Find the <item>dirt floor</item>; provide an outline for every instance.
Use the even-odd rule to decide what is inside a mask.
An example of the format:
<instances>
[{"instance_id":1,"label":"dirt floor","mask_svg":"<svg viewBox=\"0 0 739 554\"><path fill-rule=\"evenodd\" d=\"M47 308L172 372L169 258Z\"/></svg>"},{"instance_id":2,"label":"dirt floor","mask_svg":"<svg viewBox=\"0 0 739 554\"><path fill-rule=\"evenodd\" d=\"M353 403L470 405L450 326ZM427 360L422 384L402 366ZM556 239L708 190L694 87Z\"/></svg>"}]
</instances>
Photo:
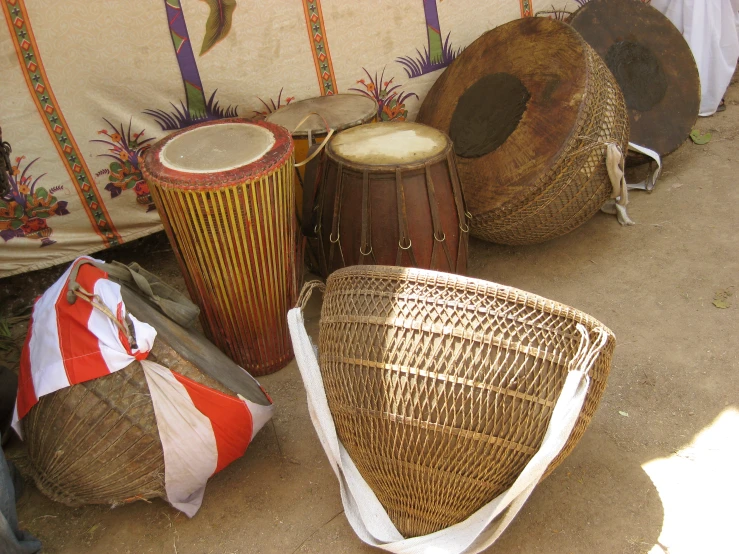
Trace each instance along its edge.
<instances>
[{"instance_id":1,"label":"dirt floor","mask_svg":"<svg viewBox=\"0 0 739 554\"><path fill-rule=\"evenodd\" d=\"M576 449L548 479L541 483L511 527L489 553L669 553L736 552L739 486L739 301L739 251L737 247L739 194L739 84L734 83L726 98L727 111L697 122L702 132L712 132L712 141L702 147L689 142L665 160L665 171L654 193L632 192L629 214L638 225L621 228L614 217L600 214L568 236L532 247L505 247L472 240L469 274L529 291L572 305L598 318L615 331L618 341L608 389L593 423ZM47 553L282 553L373 552L356 538L344 516L335 479L310 423L301 379L295 363L261 381L277 404L274 426L264 428L244 456L210 480L201 511L191 520L159 500L118 507L94 506L72 509L46 499L30 483L18 506L22 525L42 540ZM99 255L104 258L138 262L182 288L182 280L166 238L157 235ZM62 267L0 281L0 305L5 315L20 308L55 279ZM14 439L9 446L8 455L23 464L23 444ZM307 310L311 333L317 331L318 299Z\"/></svg>"}]
</instances>

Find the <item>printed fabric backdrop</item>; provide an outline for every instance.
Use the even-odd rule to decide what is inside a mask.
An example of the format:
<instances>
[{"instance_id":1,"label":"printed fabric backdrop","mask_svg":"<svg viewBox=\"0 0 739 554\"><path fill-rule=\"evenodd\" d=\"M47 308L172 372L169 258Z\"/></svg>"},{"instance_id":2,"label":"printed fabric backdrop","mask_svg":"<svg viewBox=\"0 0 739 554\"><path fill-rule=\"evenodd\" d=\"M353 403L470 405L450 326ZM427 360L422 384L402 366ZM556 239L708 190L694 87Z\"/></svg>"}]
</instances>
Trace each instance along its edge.
<instances>
[{"instance_id":1,"label":"printed fabric backdrop","mask_svg":"<svg viewBox=\"0 0 739 554\"><path fill-rule=\"evenodd\" d=\"M365 94L378 100L380 120L413 119L428 88L457 54L482 33L514 18L533 16L537 9L575 9L587 0L547 2L543 0L427 0L352 2L341 0L107 0L101 3L84 0L0 0L6 25L0 25L0 49L4 62L0 70L0 121L5 139L13 145L11 192L0 200L0 277L51 266L161 230L160 220L139 168L140 159L152 142L172 131L203 120L236 116L259 117L295 100L344 92ZM562 11L544 15L562 18Z\"/></svg>"}]
</instances>

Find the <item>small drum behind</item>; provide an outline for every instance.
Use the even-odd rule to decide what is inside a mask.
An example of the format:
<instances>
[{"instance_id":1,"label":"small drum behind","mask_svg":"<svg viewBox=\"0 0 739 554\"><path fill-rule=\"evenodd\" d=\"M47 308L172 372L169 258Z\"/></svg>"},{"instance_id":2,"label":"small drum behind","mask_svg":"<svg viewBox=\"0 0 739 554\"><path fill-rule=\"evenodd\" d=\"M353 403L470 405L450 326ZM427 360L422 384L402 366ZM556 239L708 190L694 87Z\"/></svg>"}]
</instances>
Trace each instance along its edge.
<instances>
[{"instance_id":1,"label":"small drum behind","mask_svg":"<svg viewBox=\"0 0 739 554\"><path fill-rule=\"evenodd\" d=\"M326 149L326 157L318 200L318 224L320 271L325 277L338 268L360 264L380 264L437 269L454 273L466 273L468 228L451 142L446 135L428 126L406 122L387 122L364 125L345 131L332 140Z\"/></svg>"},{"instance_id":2,"label":"small drum behind","mask_svg":"<svg viewBox=\"0 0 739 554\"><path fill-rule=\"evenodd\" d=\"M504 244L531 244L551 239L571 231L592 217L610 197L613 189L606 168L607 144L616 144L625 154L629 135L628 118L622 95L609 69L573 28L563 23L545 18L524 18L501 26L484 34L464 50L447 68L433 86L422 104L417 120L449 134L453 142L468 209L472 215L471 232L477 237Z\"/></svg>"},{"instance_id":3,"label":"small drum behind","mask_svg":"<svg viewBox=\"0 0 739 554\"><path fill-rule=\"evenodd\" d=\"M295 158L298 163L303 162L308 156L312 146L316 143L323 141L327 133L326 127L337 132L373 121L377 116L378 105L372 98L357 94L336 94L336 95L316 97L292 103L268 115L265 120L285 127L291 134L295 143ZM299 221L302 221L304 179L306 171L306 167L300 167L297 172L298 180L296 184L296 211ZM313 190L314 182L305 185Z\"/></svg>"},{"instance_id":4,"label":"small drum behind","mask_svg":"<svg viewBox=\"0 0 739 554\"><path fill-rule=\"evenodd\" d=\"M589 0L569 18L569 22L604 60L623 92L630 120L630 141L665 155L671 153L687 139L698 117L701 92L697 66L689 46L679 31L667 17L651 6L637 0Z\"/></svg>"},{"instance_id":5,"label":"small drum behind","mask_svg":"<svg viewBox=\"0 0 739 554\"><path fill-rule=\"evenodd\" d=\"M191 297L200 306L202 323L208 337L234 361L255 375L264 375L284 367L293 357L286 321L286 313L295 304L298 275L296 260L297 227L294 212L293 142L287 130L270 122L253 122L237 118L204 123L174 133L154 145L147 154L142 170L160 214L166 232L176 254Z\"/></svg>"}]
</instances>

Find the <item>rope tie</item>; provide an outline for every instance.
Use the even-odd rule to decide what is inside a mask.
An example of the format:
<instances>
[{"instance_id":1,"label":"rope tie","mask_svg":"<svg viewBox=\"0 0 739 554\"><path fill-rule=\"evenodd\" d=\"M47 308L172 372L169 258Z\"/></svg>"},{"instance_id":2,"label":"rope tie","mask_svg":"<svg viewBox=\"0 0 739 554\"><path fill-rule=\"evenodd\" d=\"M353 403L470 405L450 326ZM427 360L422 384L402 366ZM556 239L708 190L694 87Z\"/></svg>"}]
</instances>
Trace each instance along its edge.
<instances>
[{"instance_id":1,"label":"rope tie","mask_svg":"<svg viewBox=\"0 0 739 554\"><path fill-rule=\"evenodd\" d=\"M594 328L593 331L597 336L595 341L591 343L590 336L585 326L580 323L576 323L576 328L580 335L580 341L577 352L570 363L570 367L569 371L580 371L586 375L588 374L601 351L607 342L608 338L607 332L601 327Z\"/></svg>"},{"instance_id":2,"label":"rope tie","mask_svg":"<svg viewBox=\"0 0 739 554\"><path fill-rule=\"evenodd\" d=\"M323 122L327 135L318 148L303 161L294 164L294 167L298 168L307 164L321 152L326 146L335 132L335 129L330 128L326 119L320 114L316 112L310 112L296 125L292 132L293 135L310 117L315 116L319 117ZM308 130L308 141L309 147L312 143L312 130Z\"/></svg>"},{"instance_id":3,"label":"rope tie","mask_svg":"<svg viewBox=\"0 0 739 554\"><path fill-rule=\"evenodd\" d=\"M329 262L328 267L334 268L333 262L335 249L337 242L342 261L342 266L346 266L340 242L340 226L341 204L341 198L343 190L343 169L344 165L340 162L337 167L337 181L334 201L333 222L332 231L329 237L330 246L329 257Z\"/></svg>"},{"instance_id":4,"label":"rope tie","mask_svg":"<svg viewBox=\"0 0 739 554\"><path fill-rule=\"evenodd\" d=\"M325 283L319 280L313 280L306 282L303 286L297 301L296 306L302 310L307 306L307 304L311 297L314 290L319 290L323 294L325 291L326 287Z\"/></svg>"},{"instance_id":5,"label":"rope tie","mask_svg":"<svg viewBox=\"0 0 739 554\"><path fill-rule=\"evenodd\" d=\"M98 310L104 315L121 331L128 341L131 348L135 348L135 341L129 330L112 312L102 301L102 299L97 295L87 291L81 286L80 285L74 290L70 289L68 295L68 301L69 299L69 294L74 294L75 298L80 298L91 304L94 308Z\"/></svg>"}]
</instances>

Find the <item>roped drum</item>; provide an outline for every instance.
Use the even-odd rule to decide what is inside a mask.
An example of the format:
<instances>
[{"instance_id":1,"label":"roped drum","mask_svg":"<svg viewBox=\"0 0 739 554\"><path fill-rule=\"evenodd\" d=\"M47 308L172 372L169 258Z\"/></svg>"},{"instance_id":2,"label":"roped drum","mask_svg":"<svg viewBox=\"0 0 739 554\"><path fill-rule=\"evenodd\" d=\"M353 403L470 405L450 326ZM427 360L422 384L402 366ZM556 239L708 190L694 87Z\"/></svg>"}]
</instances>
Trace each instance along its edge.
<instances>
[{"instance_id":1,"label":"roped drum","mask_svg":"<svg viewBox=\"0 0 739 554\"><path fill-rule=\"evenodd\" d=\"M334 138L326 148L326 157L320 182L316 231L319 241L320 272L325 276L340 268L353 265L376 264L416 267L464 274L466 270L468 230L467 219L451 141L445 134L425 125L407 122L385 122L365 125L345 131Z\"/></svg>"},{"instance_id":2,"label":"roped drum","mask_svg":"<svg viewBox=\"0 0 739 554\"><path fill-rule=\"evenodd\" d=\"M471 234L477 237L501 244L532 244L555 238L571 231L592 217L615 192L605 162L611 144L625 157L629 134L629 121L623 96L613 76L599 56L572 27L556 20L534 17L516 20L485 33L466 48L447 68L430 90L419 111L417 120L449 134L453 142L468 209L472 215Z\"/></svg>"},{"instance_id":3,"label":"roped drum","mask_svg":"<svg viewBox=\"0 0 739 554\"><path fill-rule=\"evenodd\" d=\"M295 304L298 276L296 261L297 229L294 208L293 142L287 130L275 124L235 118L203 123L174 133L152 146L145 159L142 171L148 183L192 298L200 306L202 326L209 338L231 358L254 375L264 375L284 367L293 356L285 319L287 311Z\"/></svg>"},{"instance_id":4,"label":"roped drum","mask_svg":"<svg viewBox=\"0 0 739 554\"><path fill-rule=\"evenodd\" d=\"M307 159L312 152L312 148L325 139L329 128L337 132L373 121L377 116L378 105L372 98L357 94L337 94L318 97L291 103L266 116L266 121L280 125L288 129L293 137L295 145L295 160L299 163ZM297 172L298 181L296 185L296 208L298 219L302 222L303 195L304 186L313 190L313 182L304 184L306 168L301 166Z\"/></svg>"}]
</instances>

